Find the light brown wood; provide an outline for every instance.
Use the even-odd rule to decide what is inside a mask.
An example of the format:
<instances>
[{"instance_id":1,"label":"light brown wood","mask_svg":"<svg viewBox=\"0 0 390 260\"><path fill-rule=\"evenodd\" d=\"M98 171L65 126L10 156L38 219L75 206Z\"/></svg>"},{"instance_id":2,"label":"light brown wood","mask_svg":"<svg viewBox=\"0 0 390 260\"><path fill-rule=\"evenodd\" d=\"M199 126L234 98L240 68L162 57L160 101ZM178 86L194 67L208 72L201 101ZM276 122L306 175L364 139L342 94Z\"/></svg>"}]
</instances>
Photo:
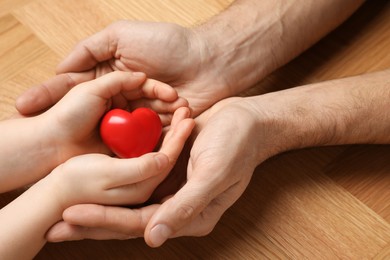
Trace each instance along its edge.
<instances>
[{"instance_id":1,"label":"light brown wood","mask_svg":"<svg viewBox=\"0 0 390 260\"><path fill-rule=\"evenodd\" d=\"M296 259L390 259L390 146L358 145L307 149L278 155L258 167L248 188L240 199L224 216L211 234L201 238L180 238L169 241L162 248L152 249L146 246L142 239L123 241L84 241L49 244L42 250L37 259L206 259L259 259L263 258ZM194 26L223 10L232 0L148 0L144 1L126 0L70 0L66 1L52 0L0 0L0 119L8 118L15 113L14 100L24 90L54 75L55 66L71 49L75 43L119 19L129 19L173 22L186 26ZM390 4L384 1L369 1L343 25L308 51L260 83L269 90L278 90L303 84L375 71L390 67ZM0 195L0 205L3 206L18 194L18 191ZM259 90L255 88L247 93L258 94Z\"/></svg>"}]
</instances>

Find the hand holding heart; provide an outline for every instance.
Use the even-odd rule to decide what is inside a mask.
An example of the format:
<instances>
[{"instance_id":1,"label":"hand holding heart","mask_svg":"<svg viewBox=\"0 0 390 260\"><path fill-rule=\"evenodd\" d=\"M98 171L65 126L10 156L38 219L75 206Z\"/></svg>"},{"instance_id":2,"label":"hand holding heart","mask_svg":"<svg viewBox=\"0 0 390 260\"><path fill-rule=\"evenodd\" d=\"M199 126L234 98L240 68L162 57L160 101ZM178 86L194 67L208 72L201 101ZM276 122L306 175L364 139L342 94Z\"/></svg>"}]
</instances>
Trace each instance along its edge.
<instances>
[{"instance_id":1,"label":"hand holding heart","mask_svg":"<svg viewBox=\"0 0 390 260\"><path fill-rule=\"evenodd\" d=\"M56 195L60 204L59 212L61 212L71 205L82 203L95 203L109 205L131 205L144 203L150 196L155 189L164 179L173 167L182 149L194 126L194 120L189 117L190 113L189 109L185 107L181 107L175 111L171 125L158 152L150 152L136 158L124 159L120 159L101 154L86 154L73 157L58 167L50 174L46 178L49 183L55 183L54 187L61 186Z\"/></svg>"},{"instance_id":2,"label":"hand holding heart","mask_svg":"<svg viewBox=\"0 0 390 260\"><path fill-rule=\"evenodd\" d=\"M251 111L252 105L242 98L230 98L218 103L200 116L196 117L197 127L193 134L195 138L190 154L182 153L184 160L188 165L178 162L170 173L158 187L152 195L152 199L155 204L135 209L90 204L76 205L71 207L64 211L63 216L64 222L57 223L47 234L47 239L54 242L65 240L77 240L85 238L104 239L121 239L144 236L148 245L155 247L161 245L166 239L181 236L201 236L210 233L223 213L238 199L245 189L260 158L257 152L257 147L263 147L267 151L264 140L268 140L274 132L267 127L256 125L253 119L253 115L262 116L258 111Z\"/></svg>"},{"instance_id":3,"label":"hand holding heart","mask_svg":"<svg viewBox=\"0 0 390 260\"><path fill-rule=\"evenodd\" d=\"M97 127L103 115L113 107L124 109L132 108L132 102L144 98L149 99L156 103L155 109L157 113L161 114L161 120L163 124L168 124L173 113L176 109L183 106L187 106L186 100L179 98L175 90L166 84L150 79L146 79L146 75L142 73L120 72L112 72L94 80L80 84L70 90L68 94L49 110L39 116L42 120L43 124L47 125L47 137L54 145L58 159L59 164L76 155L95 152L108 154L111 151L102 143Z\"/></svg>"},{"instance_id":4,"label":"hand holding heart","mask_svg":"<svg viewBox=\"0 0 390 260\"><path fill-rule=\"evenodd\" d=\"M162 131L162 127L161 122L157 114L153 110L146 108L138 108L131 113L120 109L114 109L108 112L103 118L100 127L100 134L104 143L120 158L129 158L138 157L153 150L156 146L160 138Z\"/></svg>"}]
</instances>

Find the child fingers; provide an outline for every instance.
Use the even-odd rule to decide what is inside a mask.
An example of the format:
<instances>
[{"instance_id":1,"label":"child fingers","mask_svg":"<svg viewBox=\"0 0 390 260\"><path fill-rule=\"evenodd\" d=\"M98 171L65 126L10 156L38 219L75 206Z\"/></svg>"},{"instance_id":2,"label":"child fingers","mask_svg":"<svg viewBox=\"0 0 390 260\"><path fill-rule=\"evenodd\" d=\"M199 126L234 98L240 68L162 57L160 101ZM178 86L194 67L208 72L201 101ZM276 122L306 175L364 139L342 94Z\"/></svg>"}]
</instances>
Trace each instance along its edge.
<instances>
[{"instance_id":1,"label":"child fingers","mask_svg":"<svg viewBox=\"0 0 390 260\"><path fill-rule=\"evenodd\" d=\"M115 161L111 164L110 168L110 172L107 177L107 183L108 181L107 189L111 189L117 187L134 184L143 181L159 174L160 173L165 171L169 163L169 159L165 154L159 153L149 153L137 158L125 159L114 159Z\"/></svg>"},{"instance_id":2,"label":"child fingers","mask_svg":"<svg viewBox=\"0 0 390 260\"><path fill-rule=\"evenodd\" d=\"M133 91L140 92L140 89L142 89L142 84L146 78L146 74L139 72L127 72L115 71L104 75L94 80L80 84L73 89L77 89L77 91L84 91L97 96L105 99L109 99L117 95L122 92L127 91Z\"/></svg>"},{"instance_id":3,"label":"child fingers","mask_svg":"<svg viewBox=\"0 0 390 260\"><path fill-rule=\"evenodd\" d=\"M190 109L187 107L180 107L173 113L175 114L159 114L159 115L164 127L163 130L163 134L164 138L160 142L158 147L161 147L162 143L166 143L171 137L176 125L181 121L184 119L189 117L191 113Z\"/></svg>"},{"instance_id":4,"label":"child fingers","mask_svg":"<svg viewBox=\"0 0 390 260\"><path fill-rule=\"evenodd\" d=\"M166 143L170 142L170 141L174 135L177 131L181 132L182 131L186 131L185 129L177 130L179 123L190 116L190 112L189 108L185 107L180 107L182 108L177 109L173 115L169 129L166 133L163 142L162 146L166 146ZM176 136L177 138L180 136Z\"/></svg>"},{"instance_id":5,"label":"child fingers","mask_svg":"<svg viewBox=\"0 0 390 260\"><path fill-rule=\"evenodd\" d=\"M167 84L161 82L153 79L149 79L143 84L142 88L142 92L143 92L145 97L155 99L160 99L169 102L175 101L178 97L177 91Z\"/></svg>"},{"instance_id":6,"label":"child fingers","mask_svg":"<svg viewBox=\"0 0 390 260\"><path fill-rule=\"evenodd\" d=\"M156 176L143 181L128 185L121 186L105 191L107 201L105 201L105 204L118 205L138 205L143 203L147 201L151 196L154 190L161 182L166 175L168 171L164 171L166 172L161 174L160 176Z\"/></svg>"},{"instance_id":7,"label":"child fingers","mask_svg":"<svg viewBox=\"0 0 390 260\"><path fill-rule=\"evenodd\" d=\"M188 104L189 105L187 100L181 97L179 97L174 101L170 102L159 99L155 99L141 98L130 102L128 106L128 110L133 110L140 107L146 107L150 108L156 112L159 113L174 113L178 108L183 107L188 107Z\"/></svg>"},{"instance_id":8,"label":"child fingers","mask_svg":"<svg viewBox=\"0 0 390 260\"><path fill-rule=\"evenodd\" d=\"M175 128L178 124L181 121L185 119L190 117L190 109L187 107L179 107L175 112L172 119L171 124L172 128Z\"/></svg>"},{"instance_id":9,"label":"child fingers","mask_svg":"<svg viewBox=\"0 0 390 260\"><path fill-rule=\"evenodd\" d=\"M171 129L167 134L166 138L167 137L168 139L164 141L161 147L160 152L164 153L165 154L169 157L169 162L172 167L174 163L175 163L183 148L186 141L190 135L192 130L193 129L195 124L192 118L186 118L180 122L175 130L171 132Z\"/></svg>"},{"instance_id":10,"label":"child fingers","mask_svg":"<svg viewBox=\"0 0 390 260\"><path fill-rule=\"evenodd\" d=\"M170 165L172 168L184 146L186 141L190 135L193 128L194 128L195 124L194 119L185 117L188 112L184 110L176 112L172 120L172 125L167 133L165 137L162 145L160 151L168 156Z\"/></svg>"}]
</instances>

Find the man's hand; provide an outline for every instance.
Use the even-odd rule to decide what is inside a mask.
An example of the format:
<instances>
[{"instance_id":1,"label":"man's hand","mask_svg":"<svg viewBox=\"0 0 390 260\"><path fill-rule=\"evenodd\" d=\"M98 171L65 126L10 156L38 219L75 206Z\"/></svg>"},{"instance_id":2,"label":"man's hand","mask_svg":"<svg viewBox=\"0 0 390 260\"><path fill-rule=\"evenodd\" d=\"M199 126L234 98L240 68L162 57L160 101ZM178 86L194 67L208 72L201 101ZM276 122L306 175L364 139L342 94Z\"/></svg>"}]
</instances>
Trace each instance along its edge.
<instances>
[{"instance_id":1,"label":"man's hand","mask_svg":"<svg viewBox=\"0 0 390 260\"><path fill-rule=\"evenodd\" d=\"M58 101L73 87L82 82L91 80L113 71L142 71L149 77L167 83L176 88L180 96L184 97L189 101L194 114L198 114L219 100L229 95L224 78L220 76L209 59L206 41L192 30L174 24L141 22L119 21L79 43L57 68L57 76L29 90L19 97L16 104L17 109L23 114L29 114L38 112L52 105ZM150 106L153 110L155 107L146 99L142 99L142 106Z\"/></svg>"},{"instance_id":2,"label":"man's hand","mask_svg":"<svg viewBox=\"0 0 390 260\"><path fill-rule=\"evenodd\" d=\"M197 236L209 233L227 208L238 199L250 180L254 167L270 156L291 149L322 145L335 145L357 143L370 143L383 144L390 143L389 80L389 71L375 73L305 86L255 97L234 100L230 104L227 100L218 104L197 119L196 138L191 151L185 184L180 189L180 183L169 186L168 179L159 187L160 191L179 189L173 196L162 199L160 203L137 209L129 209L91 205L77 205L66 210L63 215L64 221L54 226L48 234L49 241L56 241L88 238L105 239L115 238L120 239L142 235L142 230L149 246L159 246L168 238L180 236ZM177 176L167 177L183 179L185 173L183 167L180 172L174 171Z\"/></svg>"},{"instance_id":3,"label":"man's hand","mask_svg":"<svg viewBox=\"0 0 390 260\"><path fill-rule=\"evenodd\" d=\"M146 242L153 247L160 246L166 239L179 236L199 236L208 234L214 227L222 215L240 196L248 185L255 167L265 156L257 151L262 144L268 129L260 130L254 115L248 110L245 99L235 98L222 101L201 116L197 118L197 135L191 151L187 173L185 168L175 168L153 196L153 201L160 200L161 205L155 204L139 209L127 209L94 205L78 205L70 208L64 212L63 217L66 222L57 223L48 234L49 241L56 241L64 239L79 239L88 237L97 239L112 238L124 238L141 236L144 229ZM169 191L174 192L179 189L173 196L163 198ZM186 184L171 181L187 179ZM129 217L134 225L127 225ZM76 226L85 226L89 228L80 228ZM179 167L186 165L178 164Z\"/></svg>"},{"instance_id":4,"label":"man's hand","mask_svg":"<svg viewBox=\"0 0 390 260\"><path fill-rule=\"evenodd\" d=\"M198 115L221 99L235 95L252 86L269 74L301 53L341 23L365 1L359 0L340 1L336 0L301 0L297 2L244 0L237 0L226 10L195 29L188 29L175 24L119 21L79 43L58 67L57 71L59 75L28 91L17 100L16 106L20 113L29 114L38 112L54 104L71 88L80 82L93 79L114 70L127 71L140 71L146 73L148 77L167 83L176 88L180 96L188 100L194 116ZM144 99L143 106L149 102Z\"/></svg>"}]
</instances>

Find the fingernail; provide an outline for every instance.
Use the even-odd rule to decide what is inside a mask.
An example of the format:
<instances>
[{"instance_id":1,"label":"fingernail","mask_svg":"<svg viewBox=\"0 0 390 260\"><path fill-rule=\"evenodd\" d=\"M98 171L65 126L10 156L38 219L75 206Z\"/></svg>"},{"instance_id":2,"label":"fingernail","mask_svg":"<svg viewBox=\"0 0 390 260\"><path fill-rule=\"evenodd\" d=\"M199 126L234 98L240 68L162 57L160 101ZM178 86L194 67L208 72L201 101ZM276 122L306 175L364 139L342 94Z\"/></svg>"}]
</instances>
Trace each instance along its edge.
<instances>
[{"instance_id":1,"label":"fingernail","mask_svg":"<svg viewBox=\"0 0 390 260\"><path fill-rule=\"evenodd\" d=\"M141 72L132 72L132 75L135 77L145 77L146 76L145 73Z\"/></svg>"},{"instance_id":2,"label":"fingernail","mask_svg":"<svg viewBox=\"0 0 390 260\"><path fill-rule=\"evenodd\" d=\"M166 168L169 162L169 160L167 156L163 154L159 153L154 156L155 162L156 160L158 170L161 170Z\"/></svg>"},{"instance_id":3,"label":"fingernail","mask_svg":"<svg viewBox=\"0 0 390 260\"><path fill-rule=\"evenodd\" d=\"M153 246L158 247L162 245L169 237L172 233L171 229L167 226L164 224L159 224L152 228L152 229L150 233L150 240L153 245Z\"/></svg>"}]
</instances>

